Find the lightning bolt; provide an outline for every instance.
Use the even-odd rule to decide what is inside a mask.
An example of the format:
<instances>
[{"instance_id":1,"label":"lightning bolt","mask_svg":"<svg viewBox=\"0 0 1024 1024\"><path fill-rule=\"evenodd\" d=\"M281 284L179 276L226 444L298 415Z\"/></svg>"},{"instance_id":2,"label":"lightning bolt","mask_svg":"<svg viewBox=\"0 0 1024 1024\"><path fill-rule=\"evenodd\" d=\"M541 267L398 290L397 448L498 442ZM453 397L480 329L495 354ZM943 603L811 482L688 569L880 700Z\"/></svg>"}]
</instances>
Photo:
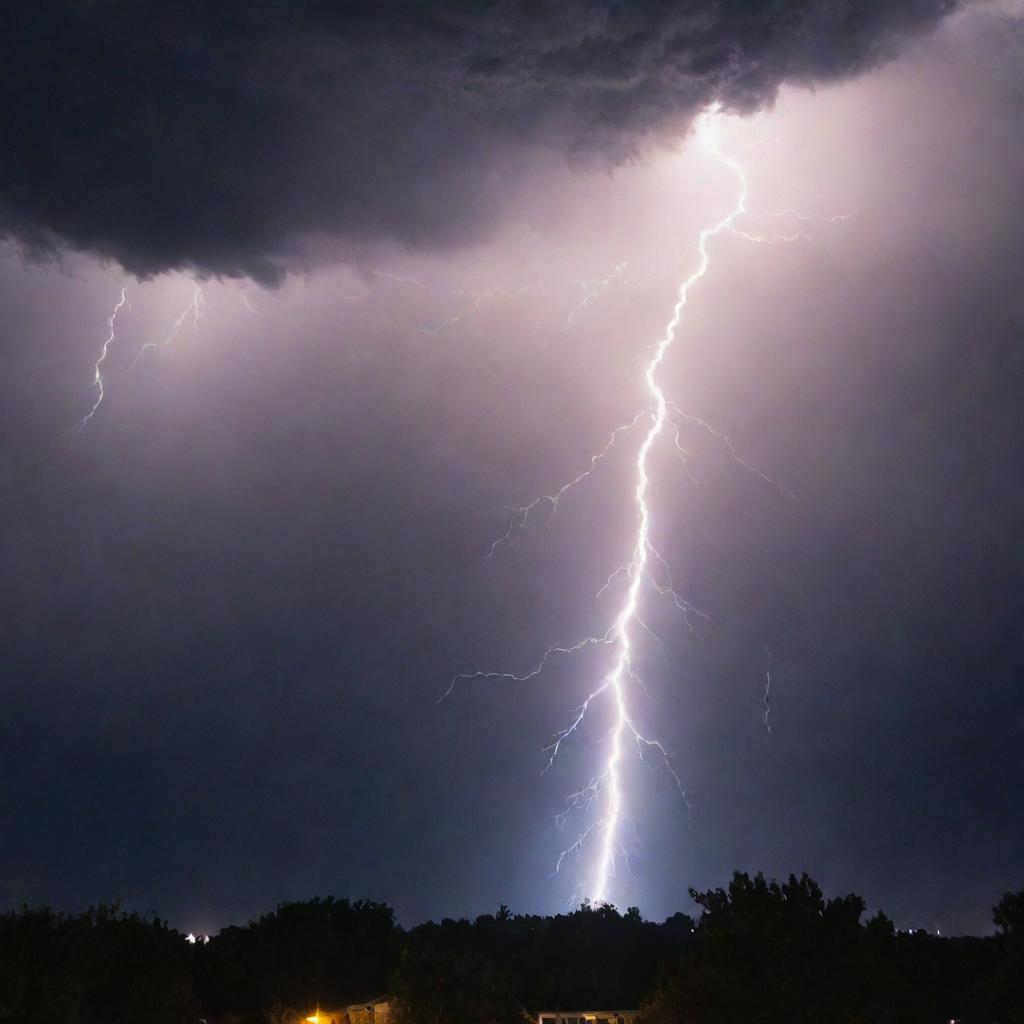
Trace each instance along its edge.
<instances>
[{"instance_id":1,"label":"lightning bolt","mask_svg":"<svg viewBox=\"0 0 1024 1024\"><path fill-rule=\"evenodd\" d=\"M124 308L133 311L127 296L127 286L121 288L120 297L112 308L108 321L108 333L95 363L92 384L96 398L86 415L70 430L72 442L82 433L99 409L105 399L105 386L103 370L116 336L116 326L119 315ZM191 300L158 340L144 344L131 363L132 369L149 348L161 348L173 341L190 312L194 319L194 326L198 328L201 312L206 304L202 290L198 282L194 282L194 288ZM243 292L241 296L243 303L254 313L259 312L251 304Z\"/></svg>"},{"instance_id":2,"label":"lightning bolt","mask_svg":"<svg viewBox=\"0 0 1024 1024\"><path fill-rule=\"evenodd\" d=\"M668 436L690 479L689 453L682 443L682 423L707 433L723 445L732 461L790 500L797 500L791 491L743 457L733 439L701 418L688 414L667 396L659 378L661 367L677 339L691 292L711 269L711 242L727 232L748 241L771 245L809 239L811 223L839 223L853 215L808 215L791 208L752 213L747 206L749 184L743 166L719 146L717 108L697 119L696 138L736 183L736 196L727 213L706 228L682 252L696 251L696 265L678 283L670 316L659 339L641 348L631 362L642 362L647 404L631 419L616 427L581 472L557 489L512 510L506 531L492 542L487 558L518 541L534 515L546 508L549 523L564 499L594 474L621 438L639 427L643 430L634 461L632 496L636 523L628 560L613 571L596 594L596 604L613 591L621 596L614 617L605 632L550 646L533 665L520 673L480 670L456 674L441 700L447 698L461 681L480 680L520 683L539 677L554 658L573 656L595 646L612 650L611 667L596 683L546 748L545 773L553 766L564 744L578 734L596 704L608 710L610 725L604 735L608 750L598 773L567 799L565 808L554 820L560 828L576 812L589 819L556 860L554 873L594 848L594 862L581 888L594 902L605 902L619 861L629 866L628 848L637 833L626 812L623 770L628 747L633 746L644 764L654 757L675 783L689 812L687 791L664 744L639 730L631 701L637 687L650 697L633 661L640 632L649 635L666 653L660 639L639 614L645 585L677 607L693 635L701 636L695 622L711 620L676 590L668 562L652 543L650 456L664 436ZM620 275L625 265L621 263L608 277L596 282L579 282L585 295L570 311L562 331L570 329L579 313ZM766 645L767 664L762 699L762 724L771 735L772 653ZM742 219L771 225L769 231L743 228Z\"/></svg>"},{"instance_id":3,"label":"lightning bolt","mask_svg":"<svg viewBox=\"0 0 1024 1024\"><path fill-rule=\"evenodd\" d=\"M198 329L202 311L206 306L206 300L201 287L198 281L193 281L193 292L189 302L174 321L166 328L158 340L145 343L140 349L131 365L133 369L147 350L162 348L170 345L178 334L185 320L192 314L194 329Z\"/></svg>"},{"instance_id":4,"label":"lightning bolt","mask_svg":"<svg viewBox=\"0 0 1024 1024\"><path fill-rule=\"evenodd\" d=\"M627 262L621 262L606 277L596 280L580 280L578 283L584 294L578 302L569 309L563 329L563 333L571 329L577 317L617 279L626 270Z\"/></svg>"},{"instance_id":5,"label":"lightning bolt","mask_svg":"<svg viewBox=\"0 0 1024 1024\"><path fill-rule=\"evenodd\" d=\"M429 290L429 285L414 277L399 275L390 271L373 271L377 278L388 280L401 284L406 284L424 290Z\"/></svg>"},{"instance_id":6,"label":"lightning bolt","mask_svg":"<svg viewBox=\"0 0 1024 1024\"><path fill-rule=\"evenodd\" d=\"M342 290L336 282L331 279L329 286L335 295L340 299L347 302L360 302L370 296L382 280L408 285L424 290L430 290L430 286L416 278L374 269L370 272L372 276L371 281L362 283L362 291L354 293Z\"/></svg>"},{"instance_id":7,"label":"lightning bolt","mask_svg":"<svg viewBox=\"0 0 1024 1024\"><path fill-rule=\"evenodd\" d=\"M432 338L444 330L457 324L478 310L485 301L498 297L515 298L527 290L525 285L515 291L511 291L501 288L493 288L482 292L467 290L456 290L449 293L456 296L466 296L470 298L469 303L435 325L422 326L418 332Z\"/></svg>"},{"instance_id":8,"label":"lightning bolt","mask_svg":"<svg viewBox=\"0 0 1024 1024\"><path fill-rule=\"evenodd\" d=\"M600 846L590 895L597 903L605 900L621 841L619 837L623 819L623 791L621 773L624 741L632 734L642 757L645 748L657 751L685 797L684 788L662 743L643 736L634 723L628 700L628 683L633 677L633 631L639 624L638 609L642 582L649 574L652 557L665 565L651 544L651 513L648 501L650 482L648 459L668 420L668 402L657 374L675 340L692 289L710 269L710 241L731 228L745 212L749 187L743 167L719 148L713 112L704 116L697 132L714 156L734 175L739 185L737 198L728 213L712 225L701 230L697 243L698 265L679 283L671 316L644 369L644 383L653 403L654 416L636 454L634 495L637 525L632 555L626 570L629 585L613 627L617 650L615 664L594 695L608 692L613 708L613 722L610 734L610 750L603 772L604 815L599 828Z\"/></svg>"},{"instance_id":9,"label":"lightning bolt","mask_svg":"<svg viewBox=\"0 0 1024 1024\"><path fill-rule=\"evenodd\" d=\"M722 443L735 463L764 482L777 490L790 501L796 502L796 495L789 489L749 462L741 456L735 444L728 435L714 427L702 418L686 413L673 401L668 401L668 406L679 418L698 427ZM687 459L691 454L681 445L678 421L672 421L675 432L675 444L678 453L689 474ZM744 233L739 233L741 237L747 237Z\"/></svg>"},{"instance_id":10,"label":"lightning bolt","mask_svg":"<svg viewBox=\"0 0 1024 1024\"><path fill-rule=\"evenodd\" d=\"M94 372L91 386L95 392L95 401L87 413L72 430L71 437L72 441L80 435L96 413L105 398L105 389L102 368L108 356L111 347L115 339L117 318L122 309L126 307L131 311L131 306L127 297L127 288L123 286L118 300L112 308L108 321L108 334L101 348L100 353L94 365Z\"/></svg>"},{"instance_id":11,"label":"lightning bolt","mask_svg":"<svg viewBox=\"0 0 1024 1024\"><path fill-rule=\"evenodd\" d=\"M362 290L358 292L345 291L333 280L328 283L336 297L345 302L358 303L369 298L384 281L429 292L435 292L464 301L454 313L435 323L423 324L417 332L433 339L447 329L456 325L479 310L484 303L497 297L516 298L528 289L524 286L512 291L498 287L482 290L437 288L415 277L375 269L371 271L372 279L361 284Z\"/></svg>"},{"instance_id":12,"label":"lightning bolt","mask_svg":"<svg viewBox=\"0 0 1024 1024\"><path fill-rule=\"evenodd\" d=\"M734 233L748 241L770 245L790 243L802 240L810 243L814 239L808 232L808 226L814 223L827 224L843 223L851 219L852 213L828 215L818 214L805 214L791 208L786 209L762 211L751 215L757 219L776 221L776 226L768 233L758 233L740 229L732 225L731 229ZM795 221L799 226L791 230L784 230L778 225L785 220Z\"/></svg>"},{"instance_id":13,"label":"lightning bolt","mask_svg":"<svg viewBox=\"0 0 1024 1024\"><path fill-rule=\"evenodd\" d=\"M612 431L605 446L592 456L588 468L562 486L552 494L543 495L514 510L506 533L493 542L487 557L491 558L497 549L506 544L513 544L519 535L526 527L531 514L540 506L546 503L549 507L548 524L554 517L563 498L592 474L597 469L598 465L608 454L621 434L630 430L648 413L640 412L630 421L620 425Z\"/></svg>"},{"instance_id":14,"label":"lightning bolt","mask_svg":"<svg viewBox=\"0 0 1024 1024\"><path fill-rule=\"evenodd\" d=\"M628 866L626 827L636 835L625 809L623 765L627 745L634 745L640 760L646 763L652 755L670 775L689 810L686 789L664 744L640 731L630 705L634 686L647 690L634 665L635 645L641 631L660 641L639 614L645 581L659 595L672 601L694 633L694 616L709 619L676 591L668 563L652 543L652 514L649 501L651 453L670 425L679 458L687 459L678 431L681 419L695 425L723 443L734 461L786 495L793 495L742 457L728 436L697 417L689 416L665 395L658 372L675 342L692 290L711 268L711 241L727 231L756 242L770 239L737 229L737 223L747 212L748 181L742 166L719 148L714 110L698 121L697 137L737 182L737 195L730 209L719 220L701 230L696 241L697 264L678 284L670 317L659 340L640 351L645 357L643 375L648 407L614 429L583 471L557 490L514 509L506 531L493 542L487 557L517 540L536 511L547 506L549 522L565 497L594 473L621 437L643 423L643 433L635 456L633 495L636 527L628 561L613 571L596 595L598 601L622 578L626 585L612 623L605 632L548 648L534 666L520 673L477 670L456 675L442 698L449 696L461 680L525 682L539 676L555 656L570 656L594 646L613 649L612 668L598 681L546 749L545 772L552 767L564 744L578 733L595 704L600 702L610 709L611 725L605 736L609 749L600 772L569 798L555 824L562 825L573 811L589 814L599 807L599 817L589 822L557 859L555 872L596 842L595 864L584 884L589 897L597 902L605 901L619 856ZM621 273L621 265L603 281L582 285L585 295L569 313L565 328L571 327L574 317ZM803 218L792 210L766 216Z\"/></svg>"}]
</instances>

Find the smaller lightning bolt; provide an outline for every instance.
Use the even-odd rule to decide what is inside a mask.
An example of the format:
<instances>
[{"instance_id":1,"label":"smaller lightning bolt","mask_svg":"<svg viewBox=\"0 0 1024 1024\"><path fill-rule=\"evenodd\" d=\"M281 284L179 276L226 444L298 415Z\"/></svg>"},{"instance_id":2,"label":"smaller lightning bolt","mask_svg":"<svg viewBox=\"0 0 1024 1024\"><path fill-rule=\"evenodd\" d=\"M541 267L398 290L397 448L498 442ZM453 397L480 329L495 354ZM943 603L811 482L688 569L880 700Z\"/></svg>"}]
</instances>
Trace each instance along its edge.
<instances>
[{"instance_id":1,"label":"smaller lightning bolt","mask_svg":"<svg viewBox=\"0 0 1024 1024\"><path fill-rule=\"evenodd\" d=\"M590 824L579 834L574 842L559 854L555 867L550 877L557 875L567 859L577 859L580 855L589 836L596 828L596 824ZM595 789L595 794L585 802L578 805L582 810L587 811L596 798L597 790ZM575 901L577 895L575 891L570 898L570 903ZM591 786L597 786L595 781Z\"/></svg>"},{"instance_id":2,"label":"smaller lightning bolt","mask_svg":"<svg viewBox=\"0 0 1024 1024\"><path fill-rule=\"evenodd\" d=\"M400 275L392 272L384 271L374 271L375 277L380 279L389 280L401 284L406 284L424 290L429 290L430 286L422 281L414 277Z\"/></svg>"},{"instance_id":3,"label":"smaller lightning bolt","mask_svg":"<svg viewBox=\"0 0 1024 1024\"><path fill-rule=\"evenodd\" d=\"M697 616L710 625L711 619L708 614L680 596L673 581L671 571L668 563L653 544L649 542L648 549L650 554L660 567L660 578L652 570L648 570L648 577L660 596L670 598L682 615L685 622L692 635L696 636L700 635L695 629L690 616ZM638 614L634 611L634 618L644 628Z\"/></svg>"},{"instance_id":4,"label":"smaller lightning bolt","mask_svg":"<svg viewBox=\"0 0 1024 1024\"><path fill-rule=\"evenodd\" d=\"M669 400L666 405L679 418L700 428L723 444L734 462L775 489L789 500L795 502L797 497L792 491L743 458L735 445L728 435L714 427L702 418L686 413L673 401ZM682 459L691 454L680 445L678 431L676 437L676 447Z\"/></svg>"},{"instance_id":5,"label":"smaller lightning bolt","mask_svg":"<svg viewBox=\"0 0 1024 1024\"><path fill-rule=\"evenodd\" d=\"M131 308L127 295L126 287L122 287L118 301L114 305L108 320L108 334L102 346L99 356L95 362L93 379L91 383L96 395L93 405L88 412L72 430L72 440L81 434L95 414L104 400L105 392L102 370L103 365L107 358L111 346L115 339L117 316L124 307Z\"/></svg>"},{"instance_id":6,"label":"smaller lightning bolt","mask_svg":"<svg viewBox=\"0 0 1024 1024\"><path fill-rule=\"evenodd\" d=\"M522 674L500 671L480 670L456 674L445 692L438 700L438 704L451 694L458 683L465 680L502 680L522 683L535 678L543 672L549 660L555 655L571 655L593 645L608 645L613 642L613 635L611 630L602 636L588 636L570 646L556 644L548 648L534 667Z\"/></svg>"},{"instance_id":7,"label":"smaller lightning bolt","mask_svg":"<svg viewBox=\"0 0 1024 1024\"><path fill-rule=\"evenodd\" d=\"M617 279L626 270L627 262L621 262L605 277L598 280L582 280L578 282L579 286L583 291L583 298L569 309L563 329L563 333L571 329L577 317Z\"/></svg>"},{"instance_id":8,"label":"smaller lightning bolt","mask_svg":"<svg viewBox=\"0 0 1024 1024\"><path fill-rule=\"evenodd\" d=\"M360 302L368 297L372 292L374 288L365 286L363 291L355 293L343 291L334 280L329 281L329 287L336 297L346 302Z\"/></svg>"},{"instance_id":9,"label":"smaller lightning bolt","mask_svg":"<svg viewBox=\"0 0 1024 1024\"><path fill-rule=\"evenodd\" d=\"M192 314L194 329L198 329L201 313L207 304L201 286L195 280L191 299L178 316L163 333L159 340L145 343L136 356L131 365L133 369L148 349L166 348L176 337L189 314Z\"/></svg>"},{"instance_id":10,"label":"smaller lightning bolt","mask_svg":"<svg viewBox=\"0 0 1024 1024\"><path fill-rule=\"evenodd\" d=\"M361 291L345 291L336 281L330 280L329 286L337 298L345 302L358 303L366 299L378 289L382 282L389 282L429 292L434 292L464 300L468 297L469 301L454 313L435 324L427 324L419 328L419 333L433 338L446 329L459 323L477 311L486 301L496 297L517 297L527 290L525 286L513 291L502 288L491 288L484 291L435 287L416 277L373 269L369 281L360 282Z\"/></svg>"},{"instance_id":11,"label":"smaller lightning bolt","mask_svg":"<svg viewBox=\"0 0 1024 1024\"><path fill-rule=\"evenodd\" d=\"M512 544L526 526L530 516L540 505L545 504L549 506L548 524L553 519L563 498L569 492L591 476L599 464L611 450L620 435L636 426L640 419L652 413L640 412L631 420L615 428L611 433L604 447L591 456L588 468L566 483L553 493L540 496L514 510L506 533L493 542L486 558L492 557L497 549L503 545Z\"/></svg>"},{"instance_id":12,"label":"smaller lightning bolt","mask_svg":"<svg viewBox=\"0 0 1024 1024\"><path fill-rule=\"evenodd\" d=\"M442 331L459 323L467 317L478 310L485 301L497 297L515 298L523 294L528 289L524 286L514 291L498 288L491 289L481 292L466 290L457 290L450 293L456 296L469 296L471 301L455 313L436 324L420 327L419 332L430 337L435 337Z\"/></svg>"},{"instance_id":13,"label":"smaller lightning bolt","mask_svg":"<svg viewBox=\"0 0 1024 1024\"><path fill-rule=\"evenodd\" d=\"M852 213L838 214L834 215L806 214L792 208L775 211L748 212L748 216L754 219L773 220L777 222L788 220L796 221L800 226L793 230L784 230L777 226L768 233L758 233L742 229L734 225L730 228L737 236L754 243L770 245L793 243L800 240L812 242L813 238L808 231L808 226L815 223L828 224L845 222L851 219Z\"/></svg>"},{"instance_id":14,"label":"smaller lightning bolt","mask_svg":"<svg viewBox=\"0 0 1024 1024\"><path fill-rule=\"evenodd\" d=\"M770 646L766 644L763 649L767 659L765 675L765 682L762 700L763 716L763 724L769 736L769 738L772 734L772 728L769 721L771 707L770 703L772 680L772 667L773 655Z\"/></svg>"},{"instance_id":15,"label":"smaller lightning bolt","mask_svg":"<svg viewBox=\"0 0 1024 1024\"><path fill-rule=\"evenodd\" d=\"M373 276L369 283L361 282L362 290L354 293L342 290L335 281L331 280L329 286L336 296L340 299L347 302L359 302L365 299L373 293L380 281L384 280L415 287L424 290L430 290L430 286L417 278L401 275L387 271L374 270L369 273Z\"/></svg>"}]
</instances>

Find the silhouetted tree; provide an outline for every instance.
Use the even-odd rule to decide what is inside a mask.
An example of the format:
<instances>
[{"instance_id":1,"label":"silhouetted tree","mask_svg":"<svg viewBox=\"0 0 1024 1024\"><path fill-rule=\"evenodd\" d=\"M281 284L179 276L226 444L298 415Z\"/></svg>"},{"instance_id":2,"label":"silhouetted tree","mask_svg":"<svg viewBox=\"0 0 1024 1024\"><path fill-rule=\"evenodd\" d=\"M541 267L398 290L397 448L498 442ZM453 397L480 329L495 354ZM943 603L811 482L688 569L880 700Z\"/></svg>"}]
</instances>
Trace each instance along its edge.
<instances>
[{"instance_id":1,"label":"silhouetted tree","mask_svg":"<svg viewBox=\"0 0 1024 1024\"><path fill-rule=\"evenodd\" d=\"M646 1007L646 1018L653 1022L694 1022L722 1024L823 1023L860 1020L861 995L855 982L863 900L853 895L826 901L816 883L805 875L780 883L736 872L727 890L691 891L692 898L703 910L692 951L669 965Z\"/></svg>"},{"instance_id":2,"label":"silhouetted tree","mask_svg":"<svg viewBox=\"0 0 1024 1024\"><path fill-rule=\"evenodd\" d=\"M473 926L466 921L444 920L441 925L427 924L415 929L408 936L399 966L392 978L391 991L396 1000L396 1017L400 1024L526 1024L527 1020L519 995L507 971L473 944Z\"/></svg>"},{"instance_id":3,"label":"silhouetted tree","mask_svg":"<svg viewBox=\"0 0 1024 1024\"><path fill-rule=\"evenodd\" d=\"M178 1024L197 1019L200 1007L193 991L191 949L182 936L159 921L124 913L117 907L97 907L78 915L57 914L47 909L27 909L0 917L0 1022L59 1021L64 1024L127 1024L143 1018L156 1024Z\"/></svg>"},{"instance_id":4,"label":"silhouetted tree","mask_svg":"<svg viewBox=\"0 0 1024 1024\"><path fill-rule=\"evenodd\" d=\"M552 916L516 915L505 905L472 921L447 919L402 932L384 904L327 898L283 905L245 926L225 928L207 944L190 945L164 923L102 906L77 916L30 908L0 916L0 1024L59 1021L63 1024L184 1024L204 1018L211 1024L299 1024L314 1005L333 1008L389 991L396 997L397 1024L524 1024L524 1010L619 1010L643 1005L648 1024L934 1024L954 1019L969 1024L1024 1024L1024 892L1006 894L993 911L998 934L984 938L942 938L922 932L899 932L881 912L862 923L864 902L855 894L829 900L806 874L779 882L737 873L727 888L690 893L703 912L698 923L680 913L659 924L644 920L638 909L585 903L574 912Z\"/></svg>"},{"instance_id":5,"label":"silhouetted tree","mask_svg":"<svg viewBox=\"0 0 1024 1024\"><path fill-rule=\"evenodd\" d=\"M728 888L691 894L703 911L692 950L668 963L644 1008L648 1024L933 1024L954 1019L966 1022L993 1022L994 945L991 939L945 939L922 932L899 933L882 913L861 924L865 903L855 894L827 901L811 878L791 876L783 883L736 873Z\"/></svg>"},{"instance_id":6,"label":"silhouetted tree","mask_svg":"<svg viewBox=\"0 0 1024 1024\"><path fill-rule=\"evenodd\" d=\"M344 1005L385 991L398 957L400 936L391 908L375 902L339 900L332 898L286 903L244 927L227 927L197 950L197 989L206 1008L215 1019L233 1012L243 1023L263 1021L272 1010L278 1014L307 1011L318 1003L328 1006Z\"/></svg>"},{"instance_id":7,"label":"silhouetted tree","mask_svg":"<svg viewBox=\"0 0 1024 1024\"><path fill-rule=\"evenodd\" d=\"M1013 1024L1024 1022L1024 890L1014 893L1006 893L993 910L994 921L998 930L997 940L1000 948L1000 962L995 985L996 993L995 1002L998 1011L1005 1020Z\"/></svg>"}]
</instances>

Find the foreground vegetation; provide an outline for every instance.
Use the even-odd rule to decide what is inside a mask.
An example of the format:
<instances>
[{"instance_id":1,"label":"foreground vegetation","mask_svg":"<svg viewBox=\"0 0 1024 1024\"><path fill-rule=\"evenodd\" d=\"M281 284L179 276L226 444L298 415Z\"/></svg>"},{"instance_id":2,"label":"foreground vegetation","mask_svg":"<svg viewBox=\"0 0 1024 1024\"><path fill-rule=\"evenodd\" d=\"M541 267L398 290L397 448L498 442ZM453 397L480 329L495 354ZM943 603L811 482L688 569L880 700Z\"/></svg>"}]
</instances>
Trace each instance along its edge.
<instances>
[{"instance_id":1,"label":"foreground vegetation","mask_svg":"<svg viewBox=\"0 0 1024 1024\"><path fill-rule=\"evenodd\" d=\"M679 913L662 923L646 922L634 907L623 914L608 906L584 906L572 913L548 917L512 914L506 907L472 921L448 919L403 931L385 904L328 899L286 904L243 927L227 927L205 944L192 944L163 922L105 907L77 915L27 908L0 917L0 1022L59 1021L65 1024L182 1024L203 1019L212 1024L282 1024L301 1019L314 1005L339 1006L389 991L406 1024L521 1024L528 1009L642 1008L649 1024L935 1024L952 1020L1024 1024L1024 892L1006 895L995 909L996 935L982 938L952 938L898 932L882 913L864 921L864 902L855 894L827 900L812 879L791 877L782 883L736 873L727 889L691 893L702 912L698 921Z\"/></svg>"}]
</instances>

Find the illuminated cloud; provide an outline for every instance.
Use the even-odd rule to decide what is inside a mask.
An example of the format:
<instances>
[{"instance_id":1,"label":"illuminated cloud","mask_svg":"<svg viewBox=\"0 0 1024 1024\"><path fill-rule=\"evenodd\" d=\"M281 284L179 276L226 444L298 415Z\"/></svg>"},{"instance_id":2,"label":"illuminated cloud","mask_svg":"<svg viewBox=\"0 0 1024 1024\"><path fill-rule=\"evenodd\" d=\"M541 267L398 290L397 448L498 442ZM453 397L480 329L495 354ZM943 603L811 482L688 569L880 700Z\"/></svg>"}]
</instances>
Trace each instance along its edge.
<instances>
[{"instance_id":1,"label":"illuminated cloud","mask_svg":"<svg viewBox=\"0 0 1024 1024\"><path fill-rule=\"evenodd\" d=\"M777 0L773 2L550 2L331 3L315 2L68 3L22 0L5 5L0 18L0 150L0 230L39 250L68 246L114 258L139 276L176 268L270 280L310 259L309 238L329 239L331 255L385 240L416 247L446 247L484 236L508 208L517 183L539 151L554 152L582 165L615 166L660 135L683 131L695 112L715 101L744 112L769 104L781 84L834 80L879 64L954 9L957 0Z\"/></svg>"}]
</instances>

